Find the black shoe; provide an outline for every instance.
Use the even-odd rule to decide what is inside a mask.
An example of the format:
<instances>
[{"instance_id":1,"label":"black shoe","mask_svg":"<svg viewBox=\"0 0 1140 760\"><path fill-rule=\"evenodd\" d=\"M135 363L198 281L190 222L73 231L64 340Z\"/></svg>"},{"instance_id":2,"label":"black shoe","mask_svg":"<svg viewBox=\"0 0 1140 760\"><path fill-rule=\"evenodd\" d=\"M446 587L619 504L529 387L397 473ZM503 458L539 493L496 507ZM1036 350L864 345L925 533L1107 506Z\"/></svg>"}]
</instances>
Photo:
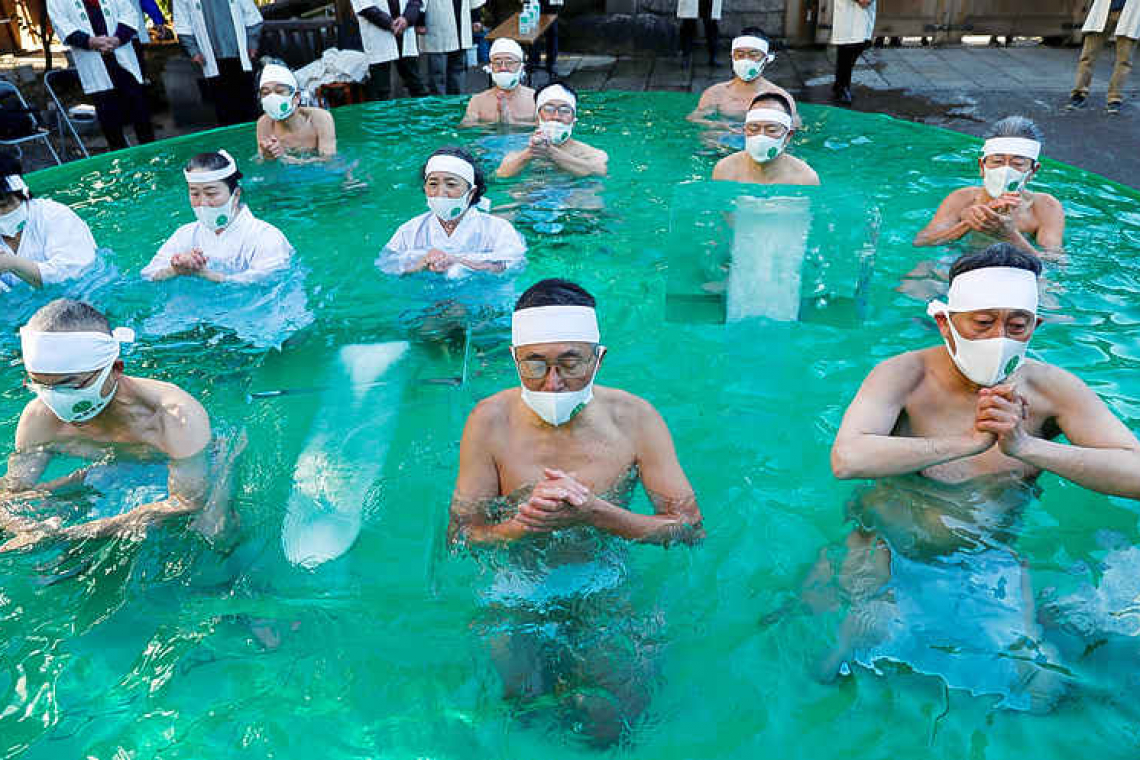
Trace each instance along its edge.
<instances>
[{"instance_id":1,"label":"black shoe","mask_svg":"<svg viewBox=\"0 0 1140 760\"><path fill-rule=\"evenodd\" d=\"M834 100L841 105L848 106L852 105L853 101L853 96L850 87L843 87L833 89L833 100Z\"/></svg>"},{"instance_id":2,"label":"black shoe","mask_svg":"<svg viewBox=\"0 0 1140 760\"><path fill-rule=\"evenodd\" d=\"M1087 103L1087 96L1078 94L1074 94L1066 106L1066 110L1076 110L1084 108Z\"/></svg>"},{"instance_id":3,"label":"black shoe","mask_svg":"<svg viewBox=\"0 0 1140 760\"><path fill-rule=\"evenodd\" d=\"M1122 106L1122 102L1117 101L1117 102L1108 102L1105 109L1105 113L1111 115L1118 115L1121 111Z\"/></svg>"}]
</instances>

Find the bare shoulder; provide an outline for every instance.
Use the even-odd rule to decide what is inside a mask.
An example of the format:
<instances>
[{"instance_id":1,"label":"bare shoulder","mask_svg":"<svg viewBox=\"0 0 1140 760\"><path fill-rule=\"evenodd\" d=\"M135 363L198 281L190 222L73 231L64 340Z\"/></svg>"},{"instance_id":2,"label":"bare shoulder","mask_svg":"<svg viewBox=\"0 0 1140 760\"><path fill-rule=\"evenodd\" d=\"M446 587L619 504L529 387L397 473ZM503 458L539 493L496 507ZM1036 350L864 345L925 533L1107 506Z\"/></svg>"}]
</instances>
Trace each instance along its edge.
<instances>
[{"instance_id":1,"label":"bare shoulder","mask_svg":"<svg viewBox=\"0 0 1140 760\"><path fill-rule=\"evenodd\" d=\"M879 390L889 389L900 395L907 395L918 387L926 377L930 361L936 352L944 350L941 346L925 349L911 351L888 358L879 363L869 374L865 382L865 387L872 387Z\"/></svg>"},{"instance_id":2,"label":"bare shoulder","mask_svg":"<svg viewBox=\"0 0 1140 760\"><path fill-rule=\"evenodd\" d=\"M164 453L174 459L182 459L196 454L206 447L211 437L211 428L208 414L202 404L190 394L175 384L144 378L131 378L140 387L146 399L161 415L163 434L162 446Z\"/></svg>"},{"instance_id":3,"label":"bare shoulder","mask_svg":"<svg viewBox=\"0 0 1140 760\"><path fill-rule=\"evenodd\" d=\"M519 394L518 388L508 388L478 402L467 418L464 435L483 436L503 423L509 411L514 400Z\"/></svg>"},{"instance_id":4,"label":"bare shoulder","mask_svg":"<svg viewBox=\"0 0 1140 760\"><path fill-rule=\"evenodd\" d=\"M63 423L38 399L34 399L25 406L19 419L16 432L15 445L16 451L23 451L44 445L54 440Z\"/></svg>"},{"instance_id":5,"label":"bare shoulder","mask_svg":"<svg viewBox=\"0 0 1140 760\"><path fill-rule=\"evenodd\" d=\"M729 83L727 82L720 82L712 85L705 89L701 95L698 107L706 107L717 104L724 97L724 93Z\"/></svg>"},{"instance_id":6,"label":"bare shoulder","mask_svg":"<svg viewBox=\"0 0 1140 760\"><path fill-rule=\"evenodd\" d=\"M315 107L306 107L306 112L308 116L315 124L325 126L335 124L335 120L331 112L323 108Z\"/></svg>"},{"instance_id":7,"label":"bare shoulder","mask_svg":"<svg viewBox=\"0 0 1140 760\"><path fill-rule=\"evenodd\" d=\"M1054 196L1048 193L1042 192L1033 192L1033 204L1038 213L1057 214L1064 215L1064 208L1060 201Z\"/></svg>"},{"instance_id":8,"label":"bare shoulder","mask_svg":"<svg viewBox=\"0 0 1140 760\"><path fill-rule=\"evenodd\" d=\"M603 386L595 386L594 391L595 397L601 402L615 422L624 429L639 427L647 422L651 422L662 419L660 415L648 401L636 395L620 389Z\"/></svg>"},{"instance_id":9,"label":"bare shoulder","mask_svg":"<svg viewBox=\"0 0 1140 760\"><path fill-rule=\"evenodd\" d=\"M1052 364L1031 359L1027 359L1021 368L1019 374L1030 391L1056 401L1060 401L1091 391L1085 382L1072 372Z\"/></svg>"},{"instance_id":10,"label":"bare shoulder","mask_svg":"<svg viewBox=\"0 0 1140 760\"><path fill-rule=\"evenodd\" d=\"M817 172L805 161L795 156L787 156L792 160L797 184L809 186L821 184Z\"/></svg>"}]
</instances>

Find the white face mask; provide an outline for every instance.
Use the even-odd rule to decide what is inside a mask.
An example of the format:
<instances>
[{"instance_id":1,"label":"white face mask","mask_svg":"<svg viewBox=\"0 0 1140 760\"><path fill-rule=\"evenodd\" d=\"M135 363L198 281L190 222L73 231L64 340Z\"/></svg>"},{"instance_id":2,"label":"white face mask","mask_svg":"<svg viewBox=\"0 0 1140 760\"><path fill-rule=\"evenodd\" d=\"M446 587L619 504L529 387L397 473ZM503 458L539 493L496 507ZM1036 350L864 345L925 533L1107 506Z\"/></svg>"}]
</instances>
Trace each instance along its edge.
<instances>
[{"instance_id":1,"label":"white face mask","mask_svg":"<svg viewBox=\"0 0 1140 760\"><path fill-rule=\"evenodd\" d=\"M266 115L273 119L278 121L286 119L293 114L296 109L293 95L282 95L275 93L271 93L261 99L262 108Z\"/></svg>"},{"instance_id":2,"label":"white face mask","mask_svg":"<svg viewBox=\"0 0 1140 760\"><path fill-rule=\"evenodd\" d=\"M589 382L580 390L555 392L531 391L522 383L521 395L523 402L537 415L548 424L559 427L572 419L593 399L593 384L605 351L603 347L595 360L595 367Z\"/></svg>"},{"instance_id":3,"label":"white face mask","mask_svg":"<svg viewBox=\"0 0 1140 760\"><path fill-rule=\"evenodd\" d=\"M62 421L66 423L83 422L92 419L105 409L113 398L117 390L117 382L112 388L108 396L102 396L101 391L114 365L112 363L103 369L97 377L90 384L83 388L52 388L37 385L33 386L36 396Z\"/></svg>"},{"instance_id":4,"label":"white face mask","mask_svg":"<svg viewBox=\"0 0 1140 760\"><path fill-rule=\"evenodd\" d=\"M541 131L553 145L560 145L566 142L569 138L573 130L573 125L553 119L541 122L540 127Z\"/></svg>"},{"instance_id":5,"label":"white face mask","mask_svg":"<svg viewBox=\"0 0 1140 760\"><path fill-rule=\"evenodd\" d=\"M995 168L988 168L984 170L984 188L991 198L997 198L1006 193L1018 193L1023 189L1028 180L1028 173L1021 172L1009 166Z\"/></svg>"},{"instance_id":6,"label":"white face mask","mask_svg":"<svg viewBox=\"0 0 1140 760\"><path fill-rule=\"evenodd\" d=\"M28 211L26 202L21 201L17 207L11 211L0 216L0 235L8 237L13 237L22 231L27 222Z\"/></svg>"},{"instance_id":7,"label":"white face mask","mask_svg":"<svg viewBox=\"0 0 1140 760\"><path fill-rule=\"evenodd\" d=\"M952 322L949 313L945 315L957 350L949 354L960 371L971 381L981 386L989 387L999 384L1013 373L1023 362L1027 349L1028 341L1023 342L1004 337L975 340L966 340L959 335ZM951 345L946 340L948 353Z\"/></svg>"},{"instance_id":8,"label":"white face mask","mask_svg":"<svg viewBox=\"0 0 1140 760\"><path fill-rule=\"evenodd\" d=\"M427 198L427 203L431 211L442 221L454 221L460 218L468 208L471 192L470 190L457 198L438 196Z\"/></svg>"},{"instance_id":9,"label":"white face mask","mask_svg":"<svg viewBox=\"0 0 1140 760\"><path fill-rule=\"evenodd\" d=\"M232 193L230 197L223 205L217 207L206 205L195 206L193 210L198 221L210 231L215 232L229 225L236 214L236 195Z\"/></svg>"},{"instance_id":10,"label":"white face mask","mask_svg":"<svg viewBox=\"0 0 1140 760\"><path fill-rule=\"evenodd\" d=\"M759 163L765 163L778 157L784 150L786 142L786 136L782 138L774 138L762 134L746 137L746 150L753 159Z\"/></svg>"},{"instance_id":11,"label":"white face mask","mask_svg":"<svg viewBox=\"0 0 1140 760\"><path fill-rule=\"evenodd\" d=\"M748 59L740 59L738 60L733 60L733 70L735 75L743 81L748 82L752 81L760 76L766 64L766 59L758 62Z\"/></svg>"},{"instance_id":12,"label":"white face mask","mask_svg":"<svg viewBox=\"0 0 1140 760\"><path fill-rule=\"evenodd\" d=\"M491 73L492 80L497 87L504 90L512 90L519 86L521 82L521 71L517 72L503 71L496 71Z\"/></svg>"}]
</instances>

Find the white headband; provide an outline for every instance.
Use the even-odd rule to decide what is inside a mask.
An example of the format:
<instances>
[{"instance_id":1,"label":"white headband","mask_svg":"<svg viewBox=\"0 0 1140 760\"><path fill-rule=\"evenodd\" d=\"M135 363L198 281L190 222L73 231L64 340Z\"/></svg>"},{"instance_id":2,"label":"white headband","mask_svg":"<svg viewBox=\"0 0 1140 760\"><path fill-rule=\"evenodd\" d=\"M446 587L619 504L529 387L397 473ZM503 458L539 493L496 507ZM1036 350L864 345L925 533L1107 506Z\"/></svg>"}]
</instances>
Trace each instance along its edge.
<instances>
[{"instance_id":1,"label":"white headband","mask_svg":"<svg viewBox=\"0 0 1140 760\"><path fill-rule=\"evenodd\" d=\"M103 369L120 357L120 344L134 342L134 331L128 328L116 328L111 335L97 332L41 332L22 327L20 333L24 366L28 372L40 374L58 374L62 375L80 373Z\"/></svg>"},{"instance_id":2,"label":"white headband","mask_svg":"<svg viewBox=\"0 0 1140 760\"><path fill-rule=\"evenodd\" d=\"M19 175L9 175L4 177L4 179L11 192L22 191L26 192L28 188L22 177Z\"/></svg>"},{"instance_id":3,"label":"white headband","mask_svg":"<svg viewBox=\"0 0 1140 760\"><path fill-rule=\"evenodd\" d=\"M259 82L259 87L263 87L268 83L284 84L290 87L295 91L299 88L295 75L286 67L278 64L266 64L262 70Z\"/></svg>"},{"instance_id":4,"label":"white headband","mask_svg":"<svg viewBox=\"0 0 1140 760\"><path fill-rule=\"evenodd\" d=\"M986 140L983 147L983 158L996 154L1003 154L1029 158L1036 161L1040 155L1041 143L1032 139L1013 137L997 137Z\"/></svg>"},{"instance_id":5,"label":"white headband","mask_svg":"<svg viewBox=\"0 0 1140 760\"><path fill-rule=\"evenodd\" d=\"M575 96L566 89L560 85L552 85L547 87L540 93L536 102L536 112L542 108L542 106L552 100L566 100L576 113L577 107L577 100Z\"/></svg>"},{"instance_id":6,"label":"white headband","mask_svg":"<svg viewBox=\"0 0 1140 760\"><path fill-rule=\"evenodd\" d=\"M512 347L544 343L583 342L598 344L601 339L594 308L585 306L571 305L554 305L548 306L525 308L514 312L512 316Z\"/></svg>"},{"instance_id":7,"label":"white headband","mask_svg":"<svg viewBox=\"0 0 1140 760\"><path fill-rule=\"evenodd\" d=\"M1037 276L1032 272L1021 268L1005 267L987 267L967 272L956 276L950 286L948 302L931 301L926 312L931 316L941 313L958 313L989 309L1018 309L1036 314L1038 306L1038 287Z\"/></svg>"},{"instance_id":8,"label":"white headband","mask_svg":"<svg viewBox=\"0 0 1140 760\"><path fill-rule=\"evenodd\" d=\"M760 108L749 110L746 116L745 123L762 122L775 122L790 130L792 124L791 117L786 113L778 109Z\"/></svg>"},{"instance_id":9,"label":"white headband","mask_svg":"<svg viewBox=\"0 0 1140 760\"><path fill-rule=\"evenodd\" d=\"M473 187L475 183L475 170L473 165L460 157L448 154L438 154L429 158L425 170L425 178L433 172L446 172L460 177Z\"/></svg>"},{"instance_id":10,"label":"white headband","mask_svg":"<svg viewBox=\"0 0 1140 760\"><path fill-rule=\"evenodd\" d=\"M228 165L220 169L214 170L204 170L198 169L184 170L184 175L188 183L204 183L224 180L237 173L238 169L236 162L226 150L222 149L217 152L228 161Z\"/></svg>"},{"instance_id":11,"label":"white headband","mask_svg":"<svg viewBox=\"0 0 1140 760\"><path fill-rule=\"evenodd\" d=\"M522 48L515 40L508 38L498 38L492 45L489 52L488 57L492 57L496 55L510 55L516 58L520 61L524 61L524 53Z\"/></svg>"},{"instance_id":12,"label":"white headband","mask_svg":"<svg viewBox=\"0 0 1140 760\"><path fill-rule=\"evenodd\" d=\"M763 54L769 55L769 43L765 40L755 36L746 35L737 37L732 40L731 49L733 53L740 48L757 49L761 50Z\"/></svg>"}]
</instances>

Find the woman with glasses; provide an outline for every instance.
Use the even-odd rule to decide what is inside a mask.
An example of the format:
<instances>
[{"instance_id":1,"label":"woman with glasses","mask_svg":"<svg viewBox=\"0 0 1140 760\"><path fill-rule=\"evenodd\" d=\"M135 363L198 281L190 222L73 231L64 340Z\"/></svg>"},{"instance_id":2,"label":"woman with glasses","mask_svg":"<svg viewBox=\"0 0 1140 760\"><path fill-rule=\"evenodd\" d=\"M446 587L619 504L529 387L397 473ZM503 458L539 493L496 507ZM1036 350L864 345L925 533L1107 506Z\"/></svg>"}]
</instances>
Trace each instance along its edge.
<instances>
[{"instance_id":1,"label":"woman with glasses","mask_svg":"<svg viewBox=\"0 0 1140 760\"><path fill-rule=\"evenodd\" d=\"M506 38L499 38L492 44L489 55L490 61L487 69L493 85L488 89L473 96L468 103L466 114L460 125L464 127L480 124L533 125L535 121L535 89L522 84L524 51L516 41Z\"/></svg>"},{"instance_id":2,"label":"woman with glasses","mask_svg":"<svg viewBox=\"0 0 1140 760\"><path fill-rule=\"evenodd\" d=\"M605 176L608 169L608 154L571 137L577 118L577 96L570 87L560 84L552 84L542 89L536 99L536 111L538 126L524 149L506 155L497 171L497 177L506 178L517 176L534 161L554 166L578 177L595 176Z\"/></svg>"}]
</instances>

